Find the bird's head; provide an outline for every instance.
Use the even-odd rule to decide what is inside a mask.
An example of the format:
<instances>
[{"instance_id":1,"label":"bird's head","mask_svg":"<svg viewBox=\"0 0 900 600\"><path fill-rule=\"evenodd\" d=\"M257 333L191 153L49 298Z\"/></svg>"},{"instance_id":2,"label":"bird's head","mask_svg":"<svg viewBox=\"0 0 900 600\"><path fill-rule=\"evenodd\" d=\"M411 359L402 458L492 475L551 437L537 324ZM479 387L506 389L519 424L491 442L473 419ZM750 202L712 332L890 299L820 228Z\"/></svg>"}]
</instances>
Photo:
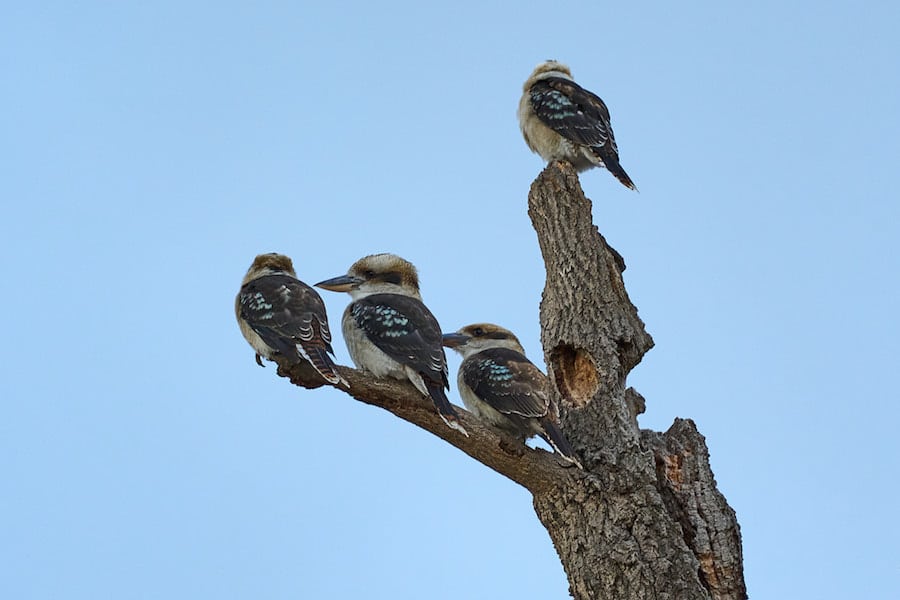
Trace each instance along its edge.
<instances>
[{"instance_id":1,"label":"bird's head","mask_svg":"<svg viewBox=\"0 0 900 600\"><path fill-rule=\"evenodd\" d=\"M525 83L524 89L527 90L537 81L551 77L558 77L571 80L573 79L570 68L565 64L555 60L548 60L538 64Z\"/></svg>"},{"instance_id":2,"label":"bird's head","mask_svg":"<svg viewBox=\"0 0 900 600\"><path fill-rule=\"evenodd\" d=\"M259 254L255 258L247 272L242 283L246 283L257 278L278 273L283 273L296 278L296 275L291 258L285 255L274 253Z\"/></svg>"},{"instance_id":3,"label":"bird's head","mask_svg":"<svg viewBox=\"0 0 900 600\"><path fill-rule=\"evenodd\" d=\"M360 259L351 266L346 275L335 277L315 284L316 286L330 291L347 292L356 298L375 293L395 293L411 296L420 299L418 274L413 264L396 255L387 253L381 253L367 256Z\"/></svg>"},{"instance_id":4,"label":"bird's head","mask_svg":"<svg viewBox=\"0 0 900 600\"><path fill-rule=\"evenodd\" d=\"M443 345L455 350L465 357L489 348L508 348L525 355L524 349L516 336L510 331L498 325L487 323L477 323L463 327L456 332L443 335Z\"/></svg>"}]
</instances>

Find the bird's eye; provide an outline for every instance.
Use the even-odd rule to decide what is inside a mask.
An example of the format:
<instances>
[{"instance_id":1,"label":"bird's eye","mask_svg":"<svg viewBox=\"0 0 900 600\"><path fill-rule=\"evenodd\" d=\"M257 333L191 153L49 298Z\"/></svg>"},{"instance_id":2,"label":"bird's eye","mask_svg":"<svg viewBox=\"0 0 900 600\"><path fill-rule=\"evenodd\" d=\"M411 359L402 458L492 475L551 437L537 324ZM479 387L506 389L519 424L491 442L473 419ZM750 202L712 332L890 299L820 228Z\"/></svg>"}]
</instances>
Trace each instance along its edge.
<instances>
[{"instance_id":1,"label":"bird's eye","mask_svg":"<svg viewBox=\"0 0 900 600\"><path fill-rule=\"evenodd\" d=\"M375 274L376 273L372 270L366 270L363 274L364 278L366 279L370 279L374 278Z\"/></svg>"},{"instance_id":2,"label":"bird's eye","mask_svg":"<svg viewBox=\"0 0 900 600\"><path fill-rule=\"evenodd\" d=\"M482 336L485 334L484 329L480 327L476 327L472 332L474 336Z\"/></svg>"}]
</instances>

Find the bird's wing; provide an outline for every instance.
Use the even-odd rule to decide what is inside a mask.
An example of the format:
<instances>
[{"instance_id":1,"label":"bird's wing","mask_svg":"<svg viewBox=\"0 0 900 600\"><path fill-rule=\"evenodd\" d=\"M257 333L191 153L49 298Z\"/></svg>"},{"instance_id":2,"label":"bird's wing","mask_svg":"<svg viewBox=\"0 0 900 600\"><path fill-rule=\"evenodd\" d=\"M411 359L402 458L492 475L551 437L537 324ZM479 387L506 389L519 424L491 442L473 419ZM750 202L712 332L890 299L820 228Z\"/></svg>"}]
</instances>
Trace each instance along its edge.
<instances>
[{"instance_id":1,"label":"bird's wing","mask_svg":"<svg viewBox=\"0 0 900 600\"><path fill-rule=\"evenodd\" d=\"M507 348L491 348L470 356L463 361L461 368L465 384L482 400L501 413L537 418L542 417L548 413L549 399L547 388L548 381L545 375L521 353Z\"/></svg>"},{"instance_id":2,"label":"bird's wing","mask_svg":"<svg viewBox=\"0 0 900 600\"><path fill-rule=\"evenodd\" d=\"M564 137L577 143L595 147L609 144L613 151L616 151L614 136L610 123L609 111L601 98L572 81L562 78L550 77L537 82L530 88L530 100L535 113L542 122Z\"/></svg>"},{"instance_id":3,"label":"bird's wing","mask_svg":"<svg viewBox=\"0 0 900 600\"><path fill-rule=\"evenodd\" d=\"M262 277L249 282L242 287L239 298L241 307L241 315L268 345L283 352L285 347L307 343L324 345L329 353L333 351L330 345L331 336L324 304L318 293L309 286L289 275L276 274Z\"/></svg>"},{"instance_id":4,"label":"bird's wing","mask_svg":"<svg viewBox=\"0 0 900 600\"><path fill-rule=\"evenodd\" d=\"M446 359L442 344L442 334L438 322L426 306L418 299L398 294L373 294L351 303L350 312L357 325L366 335L370 341L391 358L402 364L410 367L448 388Z\"/></svg>"}]
</instances>

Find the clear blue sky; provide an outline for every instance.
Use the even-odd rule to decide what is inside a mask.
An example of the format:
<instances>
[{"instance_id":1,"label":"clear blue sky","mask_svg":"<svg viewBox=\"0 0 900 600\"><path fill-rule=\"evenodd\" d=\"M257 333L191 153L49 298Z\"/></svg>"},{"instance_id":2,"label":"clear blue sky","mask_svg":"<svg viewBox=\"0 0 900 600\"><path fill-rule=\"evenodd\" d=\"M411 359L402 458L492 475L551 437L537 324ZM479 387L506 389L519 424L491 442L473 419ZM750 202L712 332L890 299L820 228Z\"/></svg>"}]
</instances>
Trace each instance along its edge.
<instances>
[{"instance_id":1,"label":"clear blue sky","mask_svg":"<svg viewBox=\"0 0 900 600\"><path fill-rule=\"evenodd\" d=\"M304 391L257 366L234 321L231 302L254 254L275 250L293 256L300 277L311 282L340 274L362 254L392 250L419 265L425 300L448 331L474 321L494 321L517 331L532 358L542 364L537 317L544 269L526 210L527 190L543 164L522 142L515 116L522 81L541 59L558 58L609 104L624 166L642 191L636 195L599 170L581 176L599 228L627 260L626 285L657 344L629 380L648 400L641 426L665 430L675 417L692 417L708 440L715 476L742 524L747 583L753 598L900 598L898 443L900 96L896 2L798 3L549 3L345 4L183 2L6 4L0 13L0 234L5 341L0 362L0 594L5 598L422 598L563 598L568 586L548 536L535 517L528 493L423 431L331 390ZM324 296L335 325L348 298ZM350 363L338 336L337 359Z\"/></svg>"}]
</instances>

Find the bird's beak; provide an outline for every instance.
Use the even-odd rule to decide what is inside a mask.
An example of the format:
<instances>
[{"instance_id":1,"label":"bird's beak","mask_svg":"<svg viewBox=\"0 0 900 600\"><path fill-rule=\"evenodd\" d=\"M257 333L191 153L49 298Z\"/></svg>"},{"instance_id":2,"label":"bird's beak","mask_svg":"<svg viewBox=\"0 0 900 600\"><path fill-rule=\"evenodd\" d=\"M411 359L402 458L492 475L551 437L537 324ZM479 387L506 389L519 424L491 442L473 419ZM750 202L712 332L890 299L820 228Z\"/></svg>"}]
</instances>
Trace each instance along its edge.
<instances>
[{"instance_id":1,"label":"bird's beak","mask_svg":"<svg viewBox=\"0 0 900 600\"><path fill-rule=\"evenodd\" d=\"M348 292L352 289L354 289L364 281L362 279L348 275L343 275L316 283L315 286L324 289L337 292Z\"/></svg>"},{"instance_id":2,"label":"bird's beak","mask_svg":"<svg viewBox=\"0 0 900 600\"><path fill-rule=\"evenodd\" d=\"M456 348L465 345L471 338L467 335L459 333L450 333L442 335L442 345L451 348Z\"/></svg>"}]
</instances>

